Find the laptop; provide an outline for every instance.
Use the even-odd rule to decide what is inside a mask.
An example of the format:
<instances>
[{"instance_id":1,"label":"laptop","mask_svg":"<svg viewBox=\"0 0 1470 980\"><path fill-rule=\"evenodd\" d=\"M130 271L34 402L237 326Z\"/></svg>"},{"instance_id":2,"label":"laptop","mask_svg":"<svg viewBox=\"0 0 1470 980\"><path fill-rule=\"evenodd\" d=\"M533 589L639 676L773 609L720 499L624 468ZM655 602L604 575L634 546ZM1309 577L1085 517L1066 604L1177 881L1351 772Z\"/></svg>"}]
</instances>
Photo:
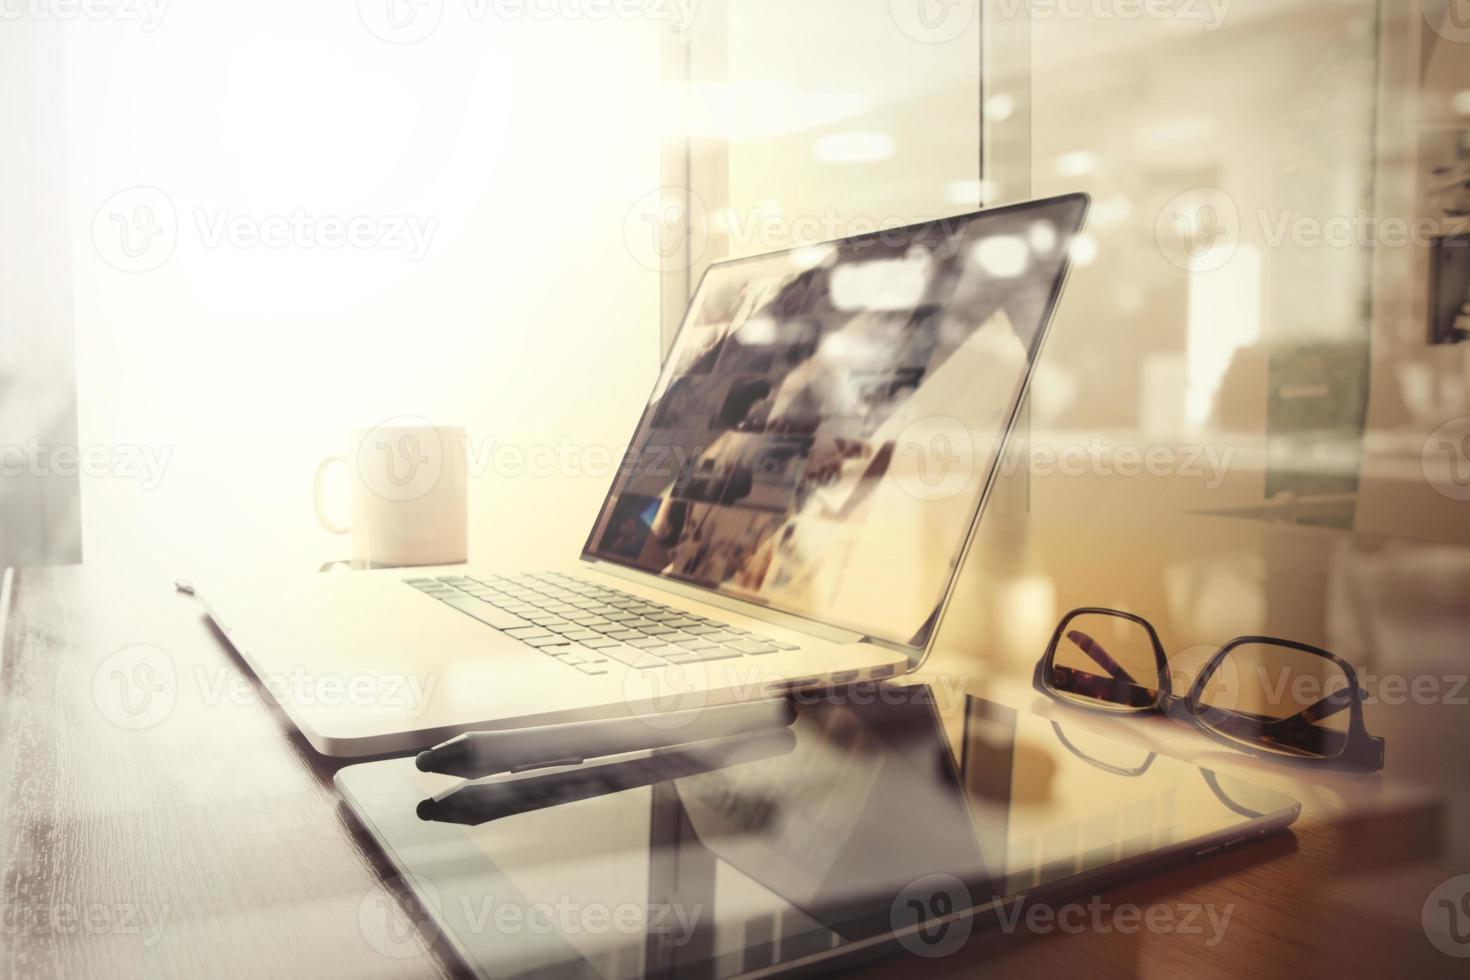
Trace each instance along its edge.
<instances>
[{"instance_id":1,"label":"laptop","mask_svg":"<svg viewBox=\"0 0 1470 980\"><path fill-rule=\"evenodd\" d=\"M695 708L901 675L917 668L933 644L1065 281L1071 248L1089 208L1087 196L1072 194L711 265L699 285L582 552L555 567L517 568L514 563L203 581L195 587L209 614L296 728L321 754L358 757L423 748L468 730L496 730L633 714L657 724Z\"/></svg>"},{"instance_id":2,"label":"laptop","mask_svg":"<svg viewBox=\"0 0 1470 980\"><path fill-rule=\"evenodd\" d=\"M428 969L441 952L485 978L737 978L834 971L888 953L909 957L912 968L957 953L970 937L985 932L1039 936L1083 930L1137 932L1142 912L1107 895L1110 883L1256 842L1296 820L1301 804L1279 792L1099 736L1070 720L1051 721L937 686L887 684L861 697L800 699L791 729L615 757L591 766L463 780L418 771L411 758L344 766L334 778L348 808L387 855L396 873L360 900L358 922L364 942L384 954ZM1230 932L1232 907L1160 904L1148 910L1149 928L1176 932L1205 947L1250 940Z\"/></svg>"}]
</instances>

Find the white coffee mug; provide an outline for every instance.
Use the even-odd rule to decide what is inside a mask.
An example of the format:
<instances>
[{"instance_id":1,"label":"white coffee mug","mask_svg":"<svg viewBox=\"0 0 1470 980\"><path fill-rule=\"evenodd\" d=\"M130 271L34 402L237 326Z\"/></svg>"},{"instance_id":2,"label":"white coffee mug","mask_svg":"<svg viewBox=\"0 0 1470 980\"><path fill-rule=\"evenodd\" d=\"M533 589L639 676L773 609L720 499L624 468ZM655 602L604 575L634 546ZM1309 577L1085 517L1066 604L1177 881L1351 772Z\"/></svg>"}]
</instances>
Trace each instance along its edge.
<instances>
[{"instance_id":1,"label":"white coffee mug","mask_svg":"<svg viewBox=\"0 0 1470 980\"><path fill-rule=\"evenodd\" d=\"M320 523L332 533L352 536L352 563L363 567L455 564L466 562L468 549L467 518L468 473L465 430L461 427L448 427L397 421L352 433L351 453L326 458L317 469L314 487L315 508ZM324 480L329 468L338 463L348 464L351 475L351 524L340 525L328 516L323 496Z\"/></svg>"}]
</instances>

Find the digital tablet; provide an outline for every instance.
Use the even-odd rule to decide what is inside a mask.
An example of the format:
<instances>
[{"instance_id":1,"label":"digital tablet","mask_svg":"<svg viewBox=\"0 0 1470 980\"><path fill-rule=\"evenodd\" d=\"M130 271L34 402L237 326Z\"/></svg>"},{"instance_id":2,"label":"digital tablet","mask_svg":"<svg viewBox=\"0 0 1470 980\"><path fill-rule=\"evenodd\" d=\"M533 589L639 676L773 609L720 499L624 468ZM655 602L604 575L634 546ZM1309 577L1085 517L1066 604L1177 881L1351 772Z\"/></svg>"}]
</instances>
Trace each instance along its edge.
<instances>
[{"instance_id":1,"label":"digital tablet","mask_svg":"<svg viewBox=\"0 0 1470 980\"><path fill-rule=\"evenodd\" d=\"M335 777L347 805L399 872L360 904L363 939L393 958L453 951L475 975L488 978L750 977L815 971L883 954L936 957L955 951L980 929L1036 928L1036 922L1065 923L1069 905L1087 901L1104 882L1237 845L1291 824L1301 805L1280 793L971 697L926 686L878 686L800 696L790 728L470 782L419 772L410 758L351 766Z\"/></svg>"}]
</instances>

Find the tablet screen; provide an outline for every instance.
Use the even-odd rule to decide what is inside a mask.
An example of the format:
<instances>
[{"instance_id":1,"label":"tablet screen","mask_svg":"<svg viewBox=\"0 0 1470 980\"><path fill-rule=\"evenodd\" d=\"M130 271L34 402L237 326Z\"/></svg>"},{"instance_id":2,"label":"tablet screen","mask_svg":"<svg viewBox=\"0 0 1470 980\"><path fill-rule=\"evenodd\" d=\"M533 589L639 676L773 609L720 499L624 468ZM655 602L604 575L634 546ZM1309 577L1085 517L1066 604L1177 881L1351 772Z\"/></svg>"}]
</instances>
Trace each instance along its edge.
<instances>
[{"instance_id":1,"label":"tablet screen","mask_svg":"<svg viewBox=\"0 0 1470 980\"><path fill-rule=\"evenodd\" d=\"M973 914L1023 893L1223 836L1240 837L1250 824L1293 813L1295 802L1278 794L959 694L952 702L928 687L892 687L803 704L791 729L610 760L596 796L558 804L544 789L562 770L497 777L474 784L501 786L495 816L476 826L419 819L419 801L463 786L451 778L421 774L408 759L343 769L337 780L352 807L391 856L416 899L383 901L365 911L364 940L407 955L435 955L393 918L407 909L480 975L490 977L738 977L887 948L928 956L960 945L979 927Z\"/></svg>"}]
</instances>

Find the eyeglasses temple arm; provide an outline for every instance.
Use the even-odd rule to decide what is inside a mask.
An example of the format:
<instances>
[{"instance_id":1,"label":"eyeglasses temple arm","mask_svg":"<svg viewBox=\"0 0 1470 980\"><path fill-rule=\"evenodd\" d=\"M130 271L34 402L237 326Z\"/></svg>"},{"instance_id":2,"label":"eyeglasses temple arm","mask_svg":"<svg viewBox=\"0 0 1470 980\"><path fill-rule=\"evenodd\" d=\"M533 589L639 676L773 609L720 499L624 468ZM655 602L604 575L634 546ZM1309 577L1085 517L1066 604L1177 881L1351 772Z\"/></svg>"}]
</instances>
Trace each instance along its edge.
<instances>
[{"instance_id":1,"label":"eyeglasses temple arm","mask_svg":"<svg viewBox=\"0 0 1470 980\"><path fill-rule=\"evenodd\" d=\"M1115 679L1137 686L1137 681L1093 638L1079 630L1070 630L1065 636L1096 662Z\"/></svg>"},{"instance_id":2,"label":"eyeglasses temple arm","mask_svg":"<svg viewBox=\"0 0 1470 980\"><path fill-rule=\"evenodd\" d=\"M1309 728L1316 723L1351 707L1352 699L1347 689L1342 689L1323 698L1294 715L1278 719L1266 720L1245 712L1219 708L1214 710L1243 722L1259 726L1260 730L1279 732L1283 730Z\"/></svg>"},{"instance_id":3,"label":"eyeglasses temple arm","mask_svg":"<svg viewBox=\"0 0 1470 980\"><path fill-rule=\"evenodd\" d=\"M1352 699L1348 689L1344 688L1326 696L1294 715L1269 723L1270 727L1304 724L1309 725L1314 724L1351 707Z\"/></svg>"}]
</instances>

